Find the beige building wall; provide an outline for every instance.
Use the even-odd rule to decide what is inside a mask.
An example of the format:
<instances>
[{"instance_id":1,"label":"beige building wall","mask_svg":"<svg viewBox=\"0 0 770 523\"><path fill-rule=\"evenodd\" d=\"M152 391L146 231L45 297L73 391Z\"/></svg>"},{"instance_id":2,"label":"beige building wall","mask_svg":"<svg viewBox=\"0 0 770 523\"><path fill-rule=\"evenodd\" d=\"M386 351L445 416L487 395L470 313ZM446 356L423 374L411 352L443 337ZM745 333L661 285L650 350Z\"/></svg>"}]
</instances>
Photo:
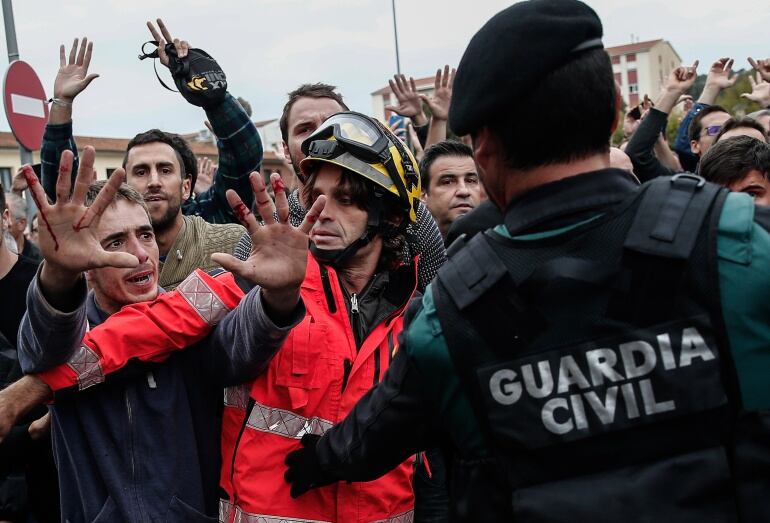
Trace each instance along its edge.
<instances>
[{"instance_id":1,"label":"beige building wall","mask_svg":"<svg viewBox=\"0 0 770 523\"><path fill-rule=\"evenodd\" d=\"M669 42L664 40L655 45L650 51L650 67L651 85L654 85L656 94L662 87L672 70L681 65L681 59Z\"/></svg>"}]
</instances>

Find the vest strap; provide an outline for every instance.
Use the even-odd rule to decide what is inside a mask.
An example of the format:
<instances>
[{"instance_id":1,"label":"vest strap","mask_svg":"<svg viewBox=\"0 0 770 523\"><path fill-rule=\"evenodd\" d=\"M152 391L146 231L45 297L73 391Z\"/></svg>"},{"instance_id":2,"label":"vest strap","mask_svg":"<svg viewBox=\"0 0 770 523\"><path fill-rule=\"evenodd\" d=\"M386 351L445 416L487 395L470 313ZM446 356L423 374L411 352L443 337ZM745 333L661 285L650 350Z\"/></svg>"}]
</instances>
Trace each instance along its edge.
<instances>
[{"instance_id":1,"label":"vest strap","mask_svg":"<svg viewBox=\"0 0 770 523\"><path fill-rule=\"evenodd\" d=\"M689 258L698 236L692 231L699 231L717 194L721 189L718 185L707 183L702 177L689 173L680 173L670 178L662 177L650 182L623 246L629 250L661 257L684 260Z\"/></svg>"}]
</instances>

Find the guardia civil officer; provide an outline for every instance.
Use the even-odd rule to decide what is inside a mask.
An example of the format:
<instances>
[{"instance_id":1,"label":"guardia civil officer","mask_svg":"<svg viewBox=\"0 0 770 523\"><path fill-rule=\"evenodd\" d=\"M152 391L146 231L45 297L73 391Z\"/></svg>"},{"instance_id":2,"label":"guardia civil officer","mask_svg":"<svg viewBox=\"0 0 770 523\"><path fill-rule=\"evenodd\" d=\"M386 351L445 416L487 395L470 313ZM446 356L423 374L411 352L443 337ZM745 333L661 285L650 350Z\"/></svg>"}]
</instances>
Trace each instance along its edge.
<instances>
[{"instance_id":1,"label":"guardia civil officer","mask_svg":"<svg viewBox=\"0 0 770 523\"><path fill-rule=\"evenodd\" d=\"M602 46L602 26L593 9L575 0L532 0L514 4L491 19L472 39L458 67L450 116L453 131L473 136L474 151L489 197L505 214L503 224L449 250L451 254L401 338L401 346L383 382L364 397L343 422L320 437L304 437L304 448L286 457L294 495L337 480L363 481L375 478L417 450L441 445L451 460L449 489L456 521L770 521L770 269L770 214L744 194L730 193L691 174L658 179L639 188L626 172L609 168L608 142L617 123L618 105L610 60Z\"/></svg>"}]
</instances>

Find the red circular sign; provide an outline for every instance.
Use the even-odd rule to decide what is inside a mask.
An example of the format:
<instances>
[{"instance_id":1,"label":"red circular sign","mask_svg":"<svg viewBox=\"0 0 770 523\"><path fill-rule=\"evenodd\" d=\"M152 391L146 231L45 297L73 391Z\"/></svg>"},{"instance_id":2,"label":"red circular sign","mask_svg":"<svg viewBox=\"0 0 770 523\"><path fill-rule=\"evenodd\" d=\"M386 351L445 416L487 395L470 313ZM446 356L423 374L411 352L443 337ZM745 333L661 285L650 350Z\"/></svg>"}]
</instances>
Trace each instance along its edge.
<instances>
[{"instance_id":1,"label":"red circular sign","mask_svg":"<svg viewBox=\"0 0 770 523\"><path fill-rule=\"evenodd\" d=\"M6 72L3 84L4 103L7 120L16 139L24 147L30 150L39 150L48 117L48 105L43 87L37 75L30 65L23 61L18 60L11 63Z\"/></svg>"}]
</instances>

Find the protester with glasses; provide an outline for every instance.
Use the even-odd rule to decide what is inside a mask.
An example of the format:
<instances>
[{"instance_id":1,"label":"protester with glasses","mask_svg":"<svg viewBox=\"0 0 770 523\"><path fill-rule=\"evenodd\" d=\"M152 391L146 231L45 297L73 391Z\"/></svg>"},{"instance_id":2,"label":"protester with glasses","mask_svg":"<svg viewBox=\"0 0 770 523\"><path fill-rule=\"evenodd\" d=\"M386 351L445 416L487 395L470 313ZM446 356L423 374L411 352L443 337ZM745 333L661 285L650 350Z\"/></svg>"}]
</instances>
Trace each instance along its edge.
<instances>
[{"instance_id":1,"label":"protester with glasses","mask_svg":"<svg viewBox=\"0 0 770 523\"><path fill-rule=\"evenodd\" d=\"M700 110L693 118L689 128L689 135L691 151L700 158L705 154L714 143L717 136L726 122L732 118L726 109L718 105L711 105Z\"/></svg>"}]
</instances>

